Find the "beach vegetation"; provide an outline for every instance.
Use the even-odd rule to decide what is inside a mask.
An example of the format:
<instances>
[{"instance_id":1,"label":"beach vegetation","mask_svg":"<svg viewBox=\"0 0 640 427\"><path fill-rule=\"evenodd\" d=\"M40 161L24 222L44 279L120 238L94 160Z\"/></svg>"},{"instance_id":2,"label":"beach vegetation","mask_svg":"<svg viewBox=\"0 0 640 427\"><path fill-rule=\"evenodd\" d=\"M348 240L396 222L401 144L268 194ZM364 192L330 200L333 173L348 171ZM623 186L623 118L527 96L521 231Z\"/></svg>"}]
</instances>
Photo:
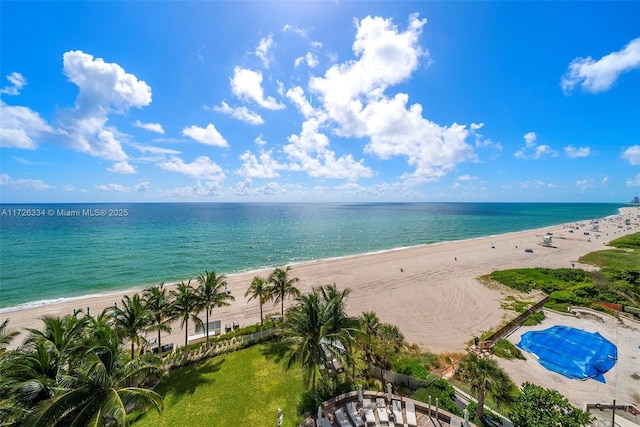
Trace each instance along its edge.
<instances>
[{"instance_id":1,"label":"beach vegetation","mask_svg":"<svg viewBox=\"0 0 640 427\"><path fill-rule=\"evenodd\" d=\"M456 372L457 378L469 386L472 392L476 395L477 401L477 406L476 417L482 421L484 418L484 407L486 399L489 395L498 405L507 404L513 401L513 399L517 392L517 387L511 380L504 370L499 366L496 360L490 357L486 357L478 356L473 353L469 353L460 363Z\"/></svg>"},{"instance_id":2,"label":"beach vegetation","mask_svg":"<svg viewBox=\"0 0 640 427\"><path fill-rule=\"evenodd\" d=\"M215 271L205 271L205 274L199 274L197 279L199 286L197 289L198 302L199 308L205 311L205 333L207 349L210 345L209 338L209 317L215 307L229 306L231 301L235 300L234 296L227 292L227 284L225 275L216 275Z\"/></svg>"},{"instance_id":3,"label":"beach vegetation","mask_svg":"<svg viewBox=\"0 0 640 427\"><path fill-rule=\"evenodd\" d=\"M339 292L335 285L327 285L314 289L311 293L297 297L294 305L287 310L285 319L276 332L280 338L277 345L281 347L285 358L287 367L301 366L303 371L303 384L310 389L311 396L316 396L316 378L319 371L325 383L337 385L339 381L331 381L331 377L336 378L340 370L337 366L348 367L356 331L356 320L348 317L345 311L345 301L350 291L346 289Z\"/></svg>"},{"instance_id":4,"label":"beach vegetation","mask_svg":"<svg viewBox=\"0 0 640 427\"><path fill-rule=\"evenodd\" d=\"M281 302L281 318L284 318L284 300L288 297L296 297L300 296L300 291L294 286L300 280L296 277L290 278L289 273L292 267L288 266L285 268L277 267L269 276L268 281L270 285L269 290L269 294L272 296L275 303Z\"/></svg>"},{"instance_id":5,"label":"beach vegetation","mask_svg":"<svg viewBox=\"0 0 640 427\"><path fill-rule=\"evenodd\" d=\"M426 403L430 403L434 408L436 404L436 399L438 399L438 405L440 409L443 409L456 415L461 416L462 412L455 403L455 390L451 384L447 380L439 378L435 378L428 386L420 388L413 392L410 397L415 400Z\"/></svg>"},{"instance_id":6,"label":"beach vegetation","mask_svg":"<svg viewBox=\"0 0 640 427\"><path fill-rule=\"evenodd\" d=\"M541 310L542 311L537 311L535 312L521 324L524 326L532 326L540 324L545 319L545 315L543 311Z\"/></svg>"},{"instance_id":7,"label":"beach vegetation","mask_svg":"<svg viewBox=\"0 0 640 427\"><path fill-rule=\"evenodd\" d=\"M492 349L493 355L506 359L517 359L526 360L526 359L522 352L512 343L506 339L499 339L495 344Z\"/></svg>"},{"instance_id":8,"label":"beach vegetation","mask_svg":"<svg viewBox=\"0 0 640 427\"><path fill-rule=\"evenodd\" d=\"M540 386L525 382L519 395L512 406L509 415L515 427L559 426L568 427L584 427L589 425L593 422L594 418L587 412L575 407L562 395L558 391L544 388Z\"/></svg>"},{"instance_id":9,"label":"beach vegetation","mask_svg":"<svg viewBox=\"0 0 640 427\"><path fill-rule=\"evenodd\" d=\"M252 280L251 284L243 296L248 297L247 303L248 302L254 299L258 300L260 308L260 319L261 325L264 325L263 305L268 301L272 299L271 289L267 280L259 276L255 276Z\"/></svg>"},{"instance_id":10,"label":"beach vegetation","mask_svg":"<svg viewBox=\"0 0 640 427\"><path fill-rule=\"evenodd\" d=\"M164 287L164 282L159 285L150 287L145 289L143 293L143 298L145 303L145 307L150 313L151 320L150 324L147 328L149 332L157 332L156 338L158 351L161 352L163 347L161 337L162 333L171 333L172 310L173 306L169 296L168 292Z\"/></svg>"},{"instance_id":11,"label":"beach vegetation","mask_svg":"<svg viewBox=\"0 0 640 427\"><path fill-rule=\"evenodd\" d=\"M144 339L143 334L148 331L153 321L152 315L151 311L146 308L143 300L137 292L131 297L127 295L122 299L122 307L113 307L107 308L107 312L113 317L113 322L116 329L130 342L131 352L131 359L135 359L135 348L141 349L141 344Z\"/></svg>"},{"instance_id":12,"label":"beach vegetation","mask_svg":"<svg viewBox=\"0 0 640 427\"><path fill-rule=\"evenodd\" d=\"M174 319L179 319L181 328L185 329L185 348L188 344L188 328L189 320L195 323L196 326L202 326L202 321L197 315L201 308L200 299L195 288L191 286L191 280L186 284L182 281L175 289L170 292L170 295L173 301L172 310Z\"/></svg>"},{"instance_id":13,"label":"beach vegetation","mask_svg":"<svg viewBox=\"0 0 640 427\"><path fill-rule=\"evenodd\" d=\"M6 424L31 426L106 425L121 426L128 425L128 414L134 410L144 412L152 408L162 412L164 399L151 388L162 375L161 361L158 357L147 355L133 359L124 350L125 334L120 331L113 317L104 312L96 317L85 316L81 311L72 315L43 318L44 327L40 330L30 329L26 340L14 350L7 351L0 364L0 412Z\"/></svg>"}]
</instances>

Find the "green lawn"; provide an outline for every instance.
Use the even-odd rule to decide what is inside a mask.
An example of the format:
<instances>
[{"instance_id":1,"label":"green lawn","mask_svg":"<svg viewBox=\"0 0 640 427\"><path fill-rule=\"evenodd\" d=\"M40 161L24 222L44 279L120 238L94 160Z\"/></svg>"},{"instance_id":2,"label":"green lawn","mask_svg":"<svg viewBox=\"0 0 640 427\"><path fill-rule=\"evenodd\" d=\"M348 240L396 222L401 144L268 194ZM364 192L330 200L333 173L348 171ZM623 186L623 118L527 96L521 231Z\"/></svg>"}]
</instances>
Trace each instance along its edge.
<instances>
[{"instance_id":1,"label":"green lawn","mask_svg":"<svg viewBox=\"0 0 640 427\"><path fill-rule=\"evenodd\" d=\"M277 426L277 409L282 408L284 416L283 426L296 426L303 420L297 413L297 403L303 390L300 368L295 367L287 371L284 367L284 363L270 353L268 344L260 344L249 348L214 358L200 364L181 369L172 370L155 389L164 397L165 408L162 414L151 411L134 423L135 427L185 426L190 427L202 426L235 427L242 425L251 426Z\"/></svg>"}]
</instances>

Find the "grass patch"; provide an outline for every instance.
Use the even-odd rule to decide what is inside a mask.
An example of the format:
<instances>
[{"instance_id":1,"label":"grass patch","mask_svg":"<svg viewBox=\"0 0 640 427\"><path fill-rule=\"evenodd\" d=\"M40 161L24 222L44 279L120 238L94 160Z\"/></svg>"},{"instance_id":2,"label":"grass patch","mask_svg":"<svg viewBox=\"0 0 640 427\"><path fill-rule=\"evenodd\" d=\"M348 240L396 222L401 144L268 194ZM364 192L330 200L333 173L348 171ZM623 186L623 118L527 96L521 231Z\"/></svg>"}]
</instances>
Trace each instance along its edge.
<instances>
[{"instance_id":1,"label":"grass patch","mask_svg":"<svg viewBox=\"0 0 640 427\"><path fill-rule=\"evenodd\" d=\"M640 245L640 232L611 242L610 245L618 247L618 249L593 252L580 258L579 262L600 266L600 271L587 271L579 269L567 269L531 268L496 271L484 278L489 281L493 280L516 290L527 293L535 289L540 290L549 295L549 301L544 305L551 309L567 312L570 305L580 305L600 310L604 309L593 302L601 301L629 306L640 307ZM502 307L520 312L526 310L526 303L510 296L502 303Z\"/></svg>"},{"instance_id":2,"label":"grass patch","mask_svg":"<svg viewBox=\"0 0 640 427\"><path fill-rule=\"evenodd\" d=\"M517 359L526 360L525 356L522 353L516 346L509 341L505 339L500 339L493 348L493 354L499 357L506 359Z\"/></svg>"},{"instance_id":3,"label":"grass patch","mask_svg":"<svg viewBox=\"0 0 640 427\"><path fill-rule=\"evenodd\" d=\"M438 378L431 383L428 387L421 388L415 391L411 396L412 399L429 404L429 395L431 398L431 403L433 406L435 412L435 399L437 398L439 402L439 407L457 415L462 415L462 411L458 408L454 402L455 395L455 391L450 383L443 379Z\"/></svg>"},{"instance_id":4,"label":"grass patch","mask_svg":"<svg viewBox=\"0 0 640 427\"><path fill-rule=\"evenodd\" d=\"M544 312L542 311L538 311L534 313L533 313L530 317L521 324L524 326L532 326L540 324L545 318Z\"/></svg>"},{"instance_id":5,"label":"grass patch","mask_svg":"<svg viewBox=\"0 0 640 427\"><path fill-rule=\"evenodd\" d=\"M284 419L283 426L296 427L303 419L297 413L297 404L303 391L300 368L295 367L285 371L284 364L276 357L270 356L269 344L266 343L214 358L202 363L170 371L155 389L164 397L165 408L162 414L155 412L148 413L135 422L135 427L145 427L213 425L220 427L235 427L239 425L276 425L277 408L283 409Z\"/></svg>"}]
</instances>

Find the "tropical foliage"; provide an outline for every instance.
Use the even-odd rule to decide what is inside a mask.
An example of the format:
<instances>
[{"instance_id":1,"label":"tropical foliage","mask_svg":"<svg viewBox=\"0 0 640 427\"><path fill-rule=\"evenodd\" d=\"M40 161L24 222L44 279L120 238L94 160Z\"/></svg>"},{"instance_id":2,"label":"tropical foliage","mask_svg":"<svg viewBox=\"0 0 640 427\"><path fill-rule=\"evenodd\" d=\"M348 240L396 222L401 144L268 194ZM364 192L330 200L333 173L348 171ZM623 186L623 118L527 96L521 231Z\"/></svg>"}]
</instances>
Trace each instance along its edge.
<instances>
[{"instance_id":1,"label":"tropical foliage","mask_svg":"<svg viewBox=\"0 0 640 427\"><path fill-rule=\"evenodd\" d=\"M515 401L510 412L510 418L516 427L558 426L563 427L581 427L590 425L593 419L590 414L571 405L568 400L557 391L544 388L540 386L525 382L522 387L521 393Z\"/></svg>"},{"instance_id":2,"label":"tropical foliage","mask_svg":"<svg viewBox=\"0 0 640 427\"><path fill-rule=\"evenodd\" d=\"M206 341L208 347L210 345L209 338L209 316L215 307L228 306L231 301L235 300L234 296L227 292L227 283L224 275L217 276L215 272L205 271L205 275L199 274L197 279L199 284L197 291L199 302L199 307L205 310L206 320L205 319Z\"/></svg>"},{"instance_id":3,"label":"tropical foliage","mask_svg":"<svg viewBox=\"0 0 640 427\"><path fill-rule=\"evenodd\" d=\"M309 294L297 297L295 305L288 309L286 317L280 328L281 343L286 349L287 366L301 364L303 371L303 383L311 388L311 395L315 396L316 376L318 370L325 375L336 375L339 370L336 365L344 367L348 362L356 331L356 321L347 316L345 310L345 300L350 290L338 291L335 285L327 285L323 287L316 288Z\"/></svg>"},{"instance_id":4,"label":"tropical foliage","mask_svg":"<svg viewBox=\"0 0 640 427\"><path fill-rule=\"evenodd\" d=\"M460 364L456 373L459 379L466 383L476 395L478 401L476 415L477 419L484 420L484 406L487 395L491 397L496 404L503 404L511 402L517 392L517 387L510 379L508 375L502 370L494 359L490 357L482 357L478 356L473 353L469 353Z\"/></svg>"},{"instance_id":5,"label":"tropical foliage","mask_svg":"<svg viewBox=\"0 0 640 427\"><path fill-rule=\"evenodd\" d=\"M533 289L540 289L549 295L548 307L566 311L569 305L581 305L599 309L598 301L640 307L640 243L640 232L611 241L608 245L618 248L590 253L580 258L580 262L597 266L601 270L587 271L581 269L565 268L558 269L540 268L516 269L492 272L487 278L523 292L528 292Z\"/></svg>"},{"instance_id":6,"label":"tropical foliage","mask_svg":"<svg viewBox=\"0 0 640 427\"><path fill-rule=\"evenodd\" d=\"M296 297L300 295L300 291L294 285L300 280L297 278L290 278L289 273L292 267L288 266L284 268L277 267L270 275L268 279L269 285L269 295L271 295L275 303L281 302L281 315L284 319L284 299L291 296Z\"/></svg>"},{"instance_id":7,"label":"tropical foliage","mask_svg":"<svg viewBox=\"0 0 640 427\"><path fill-rule=\"evenodd\" d=\"M0 414L5 425L43 426L128 425L127 414L134 410L145 411L151 408L161 411L163 407L162 397L148 388L161 376L160 360L153 356L131 359L123 350L123 335L115 325L113 316L101 315L93 318L79 313L62 317L45 317L43 330L31 330L27 339L15 350L7 351L0 365Z\"/></svg>"},{"instance_id":8,"label":"tropical foliage","mask_svg":"<svg viewBox=\"0 0 640 427\"><path fill-rule=\"evenodd\" d=\"M182 282L173 290L170 293L173 303L172 310L174 317L180 320L180 326L185 330L185 347L188 345L189 319L197 326L202 326L202 320L196 315L202 309L202 304L196 289L191 286L191 280L186 284Z\"/></svg>"},{"instance_id":9,"label":"tropical foliage","mask_svg":"<svg viewBox=\"0 0 640 427\"><path fill-rule=\"evenodd\" d=\"M271 289L267 281L263 278L255 275L250 286L245 293L244 297L249 297L248 302L256 298L259 302L260 310L260 317L261 327L264 323L263 306L265 302L269 301L272 297L271 293Z\"/></svg>"}]
</instances>

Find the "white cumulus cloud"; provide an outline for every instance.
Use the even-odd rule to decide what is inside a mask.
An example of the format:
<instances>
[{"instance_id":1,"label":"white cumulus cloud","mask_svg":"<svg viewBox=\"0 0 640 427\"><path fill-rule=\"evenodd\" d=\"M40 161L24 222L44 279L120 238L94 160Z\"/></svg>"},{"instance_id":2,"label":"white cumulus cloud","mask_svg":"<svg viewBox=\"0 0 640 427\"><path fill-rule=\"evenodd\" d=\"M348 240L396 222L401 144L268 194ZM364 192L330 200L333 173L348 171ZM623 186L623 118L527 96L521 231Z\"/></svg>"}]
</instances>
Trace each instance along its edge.
<instances>
[{"instance_id":1,"label":"white cumulus cloud","mask_svg":"<svg viewBox=\"0 0 640 427\"><path fill-rule=\"evenodd\" d=\"M110 172L124 174L131 174L136 173L136 171L134 167L126 161L120 161L122 162L117 162L115 163L110 167L108 169Z\"/></svg>"},{"instance_id":2,"label":"white cumulus cloud","mask_svg":"<svg viewBox=\"0 0 640 427\"><path fill-rule=\"evenodd\" d=\"M246 106L238 107L230 107L227 103L223 101L220 106L208 107L205 106L205 109L211 109L214 111L219 112L241 121L253 125L260 125L264 124L264 121L260 115L250 110Z\"/></svg>"},{"instance_id":3,"label":"white cumulus cloud","mask_svg":"<svg viewBox=\"0 0 640 427\"><path fill-rule=\"evenodd\" d=\"M640 38L636 38L630 42L621 50L610 53L597 60L592 59L591 57L581 58L575 58L570 64L565 74L561 80L561 87L565 93L570 93L576 86L580 85L584 91L594 93L608 91L621 74L640 67Z\"/></svg>"},{"instance_id":4,"label":"white cumulus cloud","mask_svg":"<svg viewBox=\"0 0 640 427\"><path fill-rule=\"evenodd\" d=\"M202 178L221 183L225 179L225 175L221 167L216 163L206 156L199 156L191 163L185 163L184 160L176 156L156 165L165 170L179 173L196 178Z\"/></svg>"},{"instance_id":5,"label":"white cumulus cloud","mask_svg":"<svg viewBox=\"0 0 640 427\"><path fill-rule=\"evenodd\" d=\"M278 110L283 109L286 107L277 101L271 96L265 96L264 91L262 86L263 76L260 71L255 71L239 67L235 67L233 76L230 80L232 92L240 99L254 102L264 108L271 110Z\"/></svg>"},{"instance_id":6,"label":"white cumulus cloud","mask_svg":"<svg viewBox=\"0 0 640 427\"><path fill-rule=\"evenodd\" d=\"M130 192L129 188L120 184L114 183L108 183L110 184L106 184L96 185L95 187L98 191L107 192Z\"/></svg>"},{"instance_id":7,"label":"white cumulus cloud","mask_svg":"<svg viewBox=\"0 0 640 427\"><path fill-rule=\"evenodd\" d=\"M0 89L0 94L15 95L19 95L21 89L27 84L27 80L21 73L17 72L13 72L6 76L10 83L11 84Z\"/></svg>"},{"instance_id":8,"label":"white cumulus cloud","mask_svg":"<svg viewBox=\"0 0 640 427\"><path fill-rule=\"evenodd\" d=\"M134 126L150 131L161 134L164 134L165 132L161 124L157 123L143 123L138 120L135 121Z\"/></svg>"},{"instance_id":9,"label":"white cumulus cloud","mask_svg":"<svg viewBox=\"0 0 640 427\"><path fill-rule=\"evenodd\" d=\"M262 151L259 156L257 156L249 151L245 151L239 158L244 162L237 172L240 175L246 178L274 178L279 176L277 171L286 168L285 166L280 164L271 156L272 152L270 151Z\"/></svg>"},{"instance_id":10,"label":"white cumulus cloud","mask_svg":"<svg viewBox=\"0 0 640 427\"><path fill-rule=\"evenodd\" d=\"M266 37L261 39L257 48L256 49L255 53L262 61L265 68L269 68L269 62L270 64L269 55L269 50L273 45L273 36L274 35L270 34Z\"/></svg>"},{"instance_id":11,"label":"white cumulus cloud","mask_svg":"<svg viewBox=\"0 0 640 427\"><path fill-rule=\"evenodd\" d=\"M9 147L27 149L36 149L39 138L57 133L56 131L41 118L38 113L26 107L20 106L12 106L6 105L0 98L0 147Z\"/></svg>"},{"instance_id":12,"label":"white cumulus cloud","mask_svg":"<svg viewBox=\"0 0 640 427\"><path fill-rule=\"evenodd\" d=\"M0 174L0 185L5 186L12 189L23 190L28 189L41 190L45 190L54 188L54 187L39 179L13 179L7 174Z\"/></svg>"},{"instance_id":13,"label":"white cumulus cloud","mask_svg":"<svg viewBox=\"0 0 640 427\"><path fill-rule=\"evenodd\" d=\"M590 148L588 147L575 147L571 145L564 147L565 155L570 158L575 158L588 157L591 153Z\"/></svg>"},{"instance_id":14,"label":"white cumulus cloud","mask_svg":"<svg viewBox=\"0 0 640 427\"><path fill-rule=\"evenodd\" d=\"M225 139L218 131L213 124L208 124L206 128L204 128L194 125L183 129L182 134L191 138L203 144L224 148L228 148L229 144Z\"/></svg>"},{"instance_id":15,"label":"white cumulus cloud","mask_svg":"<svg viewBox=\"0 0 640 427\"><path fill-rule=\"evenodd\" d=\"M64 72L71 82L77 85L81 90L75 103L80 107L92 108L99 107L122 111L132 107L140 107L150 105L152 97L151 88L143 81L138 79L135 75L128 73L118 64L105 62L103 58L96 58L79 50L64 52L63 59Z\"/></svg>"},{"instance_id":16,"label":"white cumulus cloud","mask_svg":"<svg viewBox=\"0 0 640 427\"><path fill-rule=\"evenodd\" d=\"M626 160L632 165L640 165L640 145L635 145L630 147L625 150L621 157Z\"/></svg>"}]
</instances>

